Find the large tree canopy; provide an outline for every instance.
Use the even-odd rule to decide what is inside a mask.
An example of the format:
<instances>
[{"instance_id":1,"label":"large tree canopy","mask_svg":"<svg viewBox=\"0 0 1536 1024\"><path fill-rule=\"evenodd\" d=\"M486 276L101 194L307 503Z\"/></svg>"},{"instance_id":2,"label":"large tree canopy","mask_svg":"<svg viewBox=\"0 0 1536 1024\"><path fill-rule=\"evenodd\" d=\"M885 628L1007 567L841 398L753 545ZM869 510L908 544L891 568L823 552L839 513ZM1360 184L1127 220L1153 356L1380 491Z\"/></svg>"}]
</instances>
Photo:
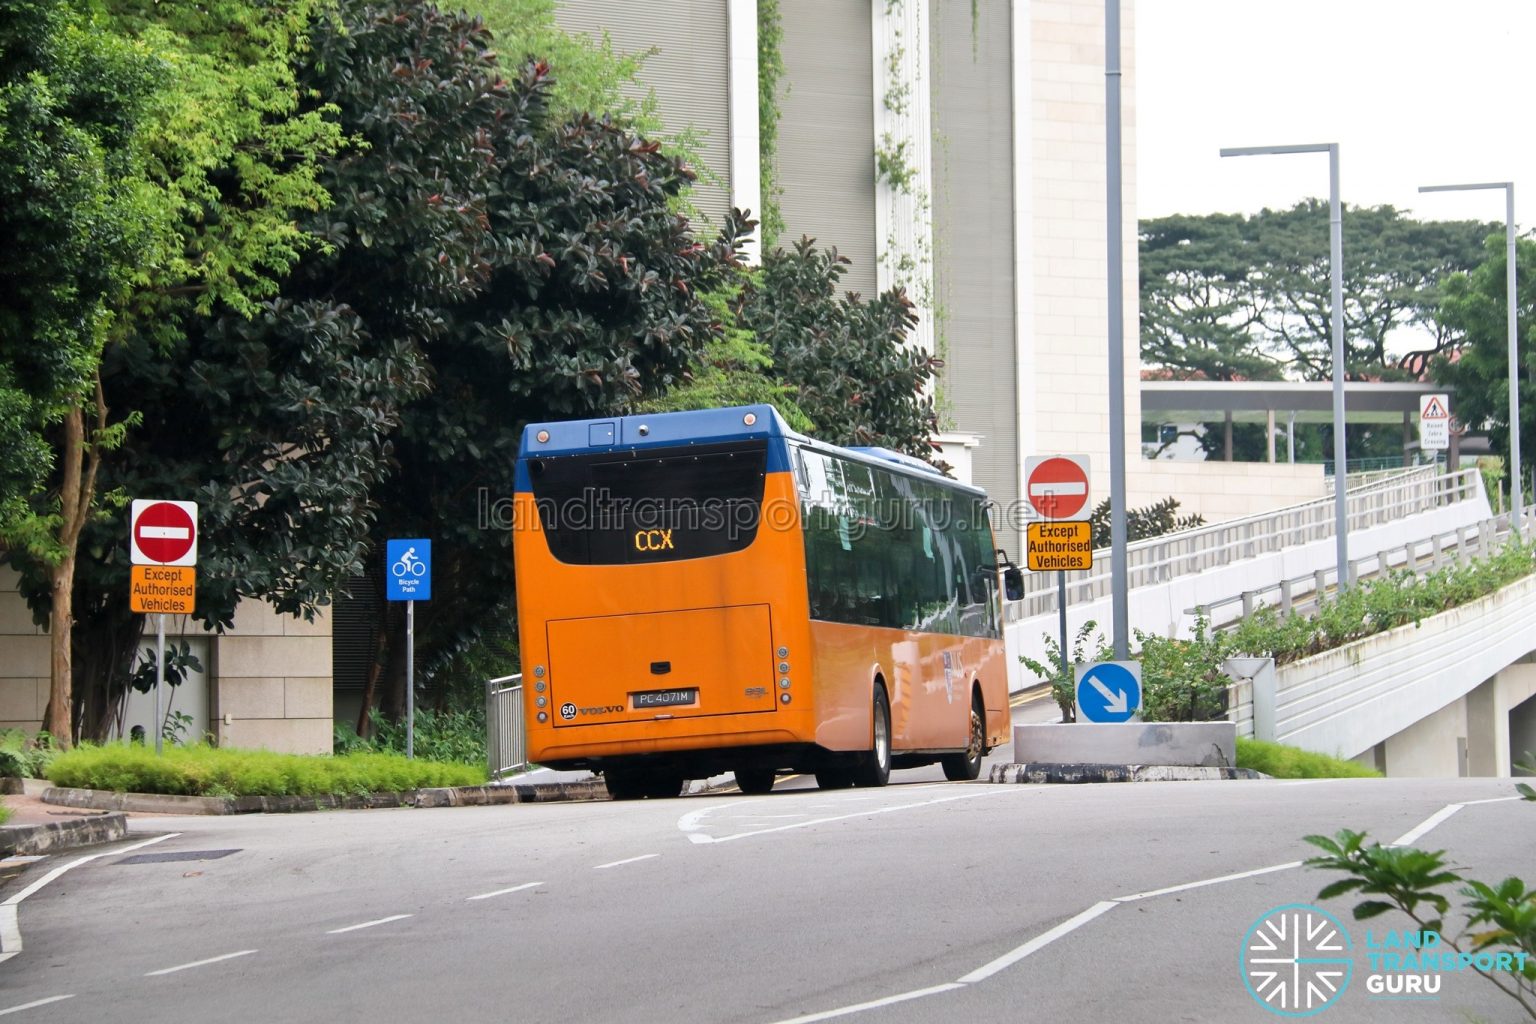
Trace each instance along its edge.
<instances>
[{"instance_id":1,"label":"large tree canopy","mask_svg":"<svg viewBox=\"0 0 1536 1024\"><path fill-rule=\"evenodd\" d=\"M1141 335L1143 364L1182 379L1329 379L1332 375L1328 209L1325 201L1307 200L1288 210L1265 210L1255 215L1174 216L1143 221L1140 226ZM1481 242L1495 226L1473 222L1421 222L1390 207L1345 207L1343 215L1346 372L1350 379L1414 379L1423 374L1431 357L1452 345L1453 338L1438 318L1440 280L1452 272L1473 268L1481 258Z\"/></svg>"}]
</instances>

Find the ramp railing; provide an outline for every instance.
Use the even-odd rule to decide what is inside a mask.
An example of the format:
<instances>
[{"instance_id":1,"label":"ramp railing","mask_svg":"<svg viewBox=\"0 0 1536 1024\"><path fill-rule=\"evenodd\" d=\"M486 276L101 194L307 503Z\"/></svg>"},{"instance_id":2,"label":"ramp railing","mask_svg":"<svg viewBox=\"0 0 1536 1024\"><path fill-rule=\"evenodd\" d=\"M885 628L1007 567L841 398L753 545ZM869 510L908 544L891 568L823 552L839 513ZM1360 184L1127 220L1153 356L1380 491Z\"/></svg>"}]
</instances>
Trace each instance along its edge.
<instances>
[{"instance_id":1,"label":"ramp railing","mask_svg":"<svg viewBox=\"0 0 1536 1024\"><path fill-rule=\"evenodd\" d=\"M521 673L489 680L486 684L486 706L487 748L489 777L493 781L506 774L526 766L527 762L522 677Z\"/></svg>"}]
</instances>

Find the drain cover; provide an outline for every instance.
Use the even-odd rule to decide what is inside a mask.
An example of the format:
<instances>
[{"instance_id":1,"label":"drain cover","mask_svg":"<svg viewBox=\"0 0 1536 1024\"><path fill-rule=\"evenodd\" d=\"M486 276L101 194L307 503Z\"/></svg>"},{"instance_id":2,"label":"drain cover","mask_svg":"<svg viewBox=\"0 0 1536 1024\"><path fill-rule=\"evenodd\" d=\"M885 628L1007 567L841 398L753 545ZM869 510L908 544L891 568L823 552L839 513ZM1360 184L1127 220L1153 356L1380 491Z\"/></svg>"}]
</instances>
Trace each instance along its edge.
<instances>
[{"instance_id":1,"label":"drain cover","mask_svg":"<svg viewBox=\"0 0 1536 1024\"><path fill-rule=\"evenodd\" d=\"M134 864L210 860L222 858L241 851L236 849L218 850L150 853L135 855L121 859L115 864Z\"/></svg>"}]
</instances>

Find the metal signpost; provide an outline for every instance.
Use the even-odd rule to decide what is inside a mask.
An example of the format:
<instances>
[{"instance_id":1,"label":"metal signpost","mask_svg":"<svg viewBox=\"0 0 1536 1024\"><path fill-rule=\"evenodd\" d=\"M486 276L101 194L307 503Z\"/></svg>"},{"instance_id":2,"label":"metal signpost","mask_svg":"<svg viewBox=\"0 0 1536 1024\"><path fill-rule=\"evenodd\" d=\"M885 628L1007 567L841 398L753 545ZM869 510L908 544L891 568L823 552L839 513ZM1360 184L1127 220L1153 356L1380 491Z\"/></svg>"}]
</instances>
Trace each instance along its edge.
<instances>
[{"instance_id":1,"label":"metal signpost","mask_svg":"<svg viewBox=\"0 0 1536 1024\"><path fill-rule=\"evenodd\" d=\"M157 615L154 741L157 755L163 752L162 691L165 664L164 649L165 617L166 613L189 614L195 610L195 566L197 558L197 506L195 502L136 499L130 505L130 554L132 566L130 589L131 612Z\"/></svg>"},{"instance_id":2,"label":"metal signpost","mask_svg":"<svg viewBox=\"0 0 1536 1024\"><path fill-rule=\"evenodd\" d=\"M1139 710L1142 697L1141 668L1139 663L1132 661L1110 661L1078 666L1076 685L1076 697L1078 713L1083 718L1092 723L1123 723L1132 719Z\"/></svg>"},{"instance_id":3,"label":"metal signpost","mask_svg":"<svg viewBox=\"0 0 1536 1024\"><path fill-rule=\"evenodd\" d=\"M419 600L431 600L431 540L419 539L390 539L386 545L386 596L389 601L405 601L407 629L406 641L407 741L406 757L414 758L414 603Z\"/></svg>"},{"instance_id":4,"label":"metal signpost","mask_svg":"<svg viewBox=\"0 0 1536 1024\"><path fill-rule=\"evenodd\" d=\"M1088 456L1047 456L1026 459L1026 498L1044 522L1030 524L1027 532L1026 565L1032 571L1057 570L1061 668L1064 674L1070 670L1067 624L1066 569L1086 569L1092 566L1091 530L1087 521L1075 519L1088 508L1090 469Z\"/></svg>"}]
</instances>

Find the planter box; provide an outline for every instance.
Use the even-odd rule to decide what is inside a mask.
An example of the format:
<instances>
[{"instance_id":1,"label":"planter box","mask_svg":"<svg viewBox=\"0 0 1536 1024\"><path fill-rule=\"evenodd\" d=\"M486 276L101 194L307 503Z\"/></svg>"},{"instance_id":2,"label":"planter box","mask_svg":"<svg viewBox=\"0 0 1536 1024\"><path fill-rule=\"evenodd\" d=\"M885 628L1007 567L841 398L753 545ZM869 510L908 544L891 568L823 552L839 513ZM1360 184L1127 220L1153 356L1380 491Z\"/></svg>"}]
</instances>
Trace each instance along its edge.
<instances>
[{"instance_id":1,"label":"planter box","mask_svg":"<svg viewBox=\"0 0 1536 1024\"><path fill-rule=\"evenodd\" d=\"M1145 723L1104 724L1088 723L1015 725L1014 730L1014 760L1026 764L1093 764L1222 767L1236 767L1236 728L1233 722Z\"/></svg>"}]
</instances>

